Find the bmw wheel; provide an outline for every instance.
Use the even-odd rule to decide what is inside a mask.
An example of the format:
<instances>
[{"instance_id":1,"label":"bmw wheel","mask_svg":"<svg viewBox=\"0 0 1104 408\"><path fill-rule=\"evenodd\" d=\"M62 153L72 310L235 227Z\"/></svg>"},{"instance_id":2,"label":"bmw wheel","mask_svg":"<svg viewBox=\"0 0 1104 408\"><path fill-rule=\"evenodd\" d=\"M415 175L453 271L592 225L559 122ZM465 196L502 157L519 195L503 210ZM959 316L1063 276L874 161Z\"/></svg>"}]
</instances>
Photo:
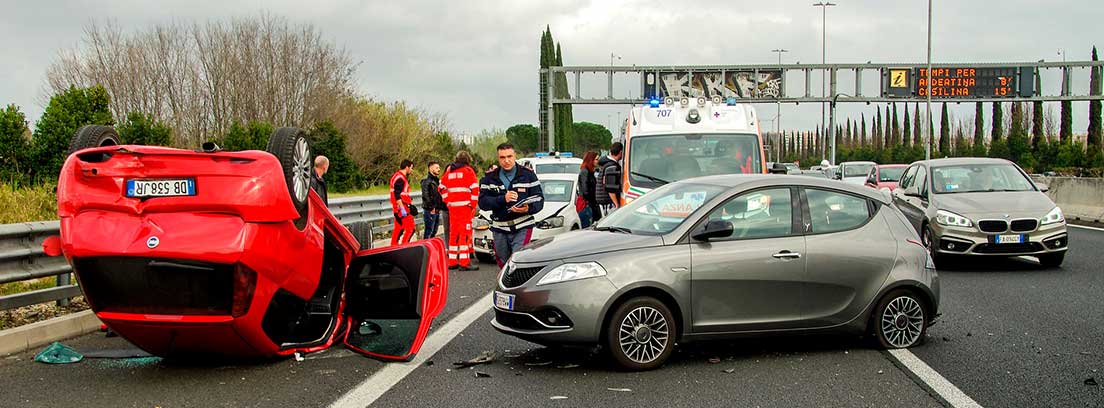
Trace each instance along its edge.
<instances>
[{"instance_id":1,"label":"bmw wheel","mask_svg":"<svg viewBox=\"0 0 1104 408\"><path fill-rule=\"evenodd\" d=\"M291 200L298 212L299 216L294 225L299 229L303 229L306 223L308 208L308 196L310 188L310 180L312 168L312 158L309 144L304 131L298 128L284 127L275 130L270 137L266 150L278 158L282 168L287 187Z\"/></svg>"},{"instance_id":2,"label":"bmw wheel","mask_svg":"<svg viewBox=\"0 0 1104 408\"><path fill-rule=\"evenodd\" d=\"M654 298L648 297L638 297L625 302L616 309L606 328L606 346L614 362L623 369L634 371L641 371L654 369L662 365L673 353L674 338L677 333L674 319L666 305Z\"/></svg>"},{"instance_id":3,"label":"bmw wheel","mask_svg":"<svg viewBox=\"0 0 1104 408\"><path fill-rule=\"evenodd\" d=\"M938 251L938 244L934 236L934 233L929 225L925 224L922 229L921 234L921 239L922 243L928 250L934 264L938 267L945 266L947 263L948 256L939 252Z\"/></svg>"},{"instance_id":4,"label":"bmw wheel","mask_svg":"<svg viewBox=\"0 0 1104 408\"><path fill-rule=\"evenodd\" d=\"M928 322L925 309L921 300L912 293L904 290L895 290L887 295L879 302L872 318L874 335L881 347L888 349L912 347L920 343L926 331Z\"/></svg>"}]
</instances>

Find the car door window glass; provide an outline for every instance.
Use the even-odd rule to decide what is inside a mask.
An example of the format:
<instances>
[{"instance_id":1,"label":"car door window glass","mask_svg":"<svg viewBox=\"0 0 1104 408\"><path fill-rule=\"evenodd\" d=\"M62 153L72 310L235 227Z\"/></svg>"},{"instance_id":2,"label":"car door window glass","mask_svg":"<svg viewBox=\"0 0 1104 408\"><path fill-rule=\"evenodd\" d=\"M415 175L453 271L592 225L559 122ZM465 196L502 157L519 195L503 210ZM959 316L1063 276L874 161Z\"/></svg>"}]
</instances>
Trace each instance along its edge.
<instances>
[{"instance_id":1,"label":"car door window glass","mask_svg":"<svg viewBox=\"0 0 1104 408\"><path fill-rule=\"evenodd\" d=\"M792 235L792 215L791 194L789 188L777 188L751 192L735 197L713 210L708 217L708 221L719 220L731 222L734 228L729 240L780 237Z\"/></svg>"},{"instance_id":2,"label":"car door window glass","mask_svg":"<svg viewBox=\"0 0 1104 408\"><path fill-rule=\"evenodd\" d=\"M867 200L850 194L818 189L807 189L806 192L811 220L810 225L811 233L828 233L853 229L865 224L870 217L870 213Z\"/></svg>"},{"instance_id":3,"label":"car door window glass","mask_svg":"<svg viewBox=\"0 0 1104 408\"><path fill-rule=\"evenodd\" d=\"M923 197L927 197L928 189L926 180L927 172L926 168L922 167L918 167L917 173L915 177L915 184L918 188L919 193Z\"/></svg>"},{"instance_id":4,"label":"car door window glass","mask_svg":"<svg viewBox=\"0 0 1104 408\"><path fill-rule=\"evenodd\" d=\"M902 177L899 187L903 189L909 187L916 172L916 166L908 168Z\"/></svg>"}]
</instances>

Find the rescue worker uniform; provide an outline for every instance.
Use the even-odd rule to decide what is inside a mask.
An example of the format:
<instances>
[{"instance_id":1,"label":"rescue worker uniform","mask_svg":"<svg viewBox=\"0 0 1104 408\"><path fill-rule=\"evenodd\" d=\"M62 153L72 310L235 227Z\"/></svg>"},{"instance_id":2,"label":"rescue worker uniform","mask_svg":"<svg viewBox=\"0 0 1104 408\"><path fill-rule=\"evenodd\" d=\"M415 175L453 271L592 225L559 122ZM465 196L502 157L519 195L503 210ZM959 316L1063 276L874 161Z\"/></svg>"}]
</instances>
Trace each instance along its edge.
<instances>
[{"instance_id":1,"label":"rescue worker uniform","mask_svg":"<svg viewBox=\"0 0 1104 408\"><path fill-rule=\"evenodd\" d=\"M414 233L414 228L415 222L411 210L412 200L409 191L409 186L406 175L398 170L391 178L389 183L390 189L389 200L391 204L395 221L394 227L391 238L391 245L404 244L410 242Z\"/></svg>"},{"instance_id":2,"label":"rescue worker uniform","mask_svg":"<svg viewBox=\"0 0 1104 408\"><path fill-rule=\"evenodd\" d=\"M520 165L515 165L509 172L499 167L484 174L479 183L479 208L491 212L491 229L493 234L496 259L499 267L503 266L515 252L528 243L531 237L533 227L537 222L533 215L541 211L544 203L542 189L536 174L532 170ZM532 200L528 205L528 211L524 213L513 212L509 210L515 203ZM505 196L508 191L517 192L517 201L507 203Z\"/></svg>"},{"instance_id":3,"label":"rescue worker uniform","mask_svg":"<svg viewBox=\"0 0 1104 408\"><path fill-rule=\"evenodd\" d=\"M474 212L478 205L478 198L480 193L479 184L475 171L471 166L453 163L442 176L440 183L441 197L448 210L448 223L449 221L447 254L449 268L458 266L462 269L470 269L471 259L474 255L472 223Z\"/></svg>"}]
</instances>

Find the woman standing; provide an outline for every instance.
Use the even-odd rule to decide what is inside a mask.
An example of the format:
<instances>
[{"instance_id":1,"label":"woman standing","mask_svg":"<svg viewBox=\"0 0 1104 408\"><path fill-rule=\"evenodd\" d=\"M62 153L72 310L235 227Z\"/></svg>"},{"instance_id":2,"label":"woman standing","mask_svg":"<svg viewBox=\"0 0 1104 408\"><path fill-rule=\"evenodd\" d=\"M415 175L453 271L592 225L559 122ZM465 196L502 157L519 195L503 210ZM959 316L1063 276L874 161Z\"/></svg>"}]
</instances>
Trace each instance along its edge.
<instances>
[{"instance_id":1,"label":"woman standing","mask_svg":"<svg viewBox=\"0 0 1104 408\"><path fill-rule=\"evenodd\" d=\"M601 217L601 211L596 199L596 178L594 173L597 162L597 152L590 151L585 154L581 165L577 183L578 189L578 196L582 201L577 199L576 208L579 214L583 229L589 227L593 222L597 222Z\"/></svg>"}]
</instances>

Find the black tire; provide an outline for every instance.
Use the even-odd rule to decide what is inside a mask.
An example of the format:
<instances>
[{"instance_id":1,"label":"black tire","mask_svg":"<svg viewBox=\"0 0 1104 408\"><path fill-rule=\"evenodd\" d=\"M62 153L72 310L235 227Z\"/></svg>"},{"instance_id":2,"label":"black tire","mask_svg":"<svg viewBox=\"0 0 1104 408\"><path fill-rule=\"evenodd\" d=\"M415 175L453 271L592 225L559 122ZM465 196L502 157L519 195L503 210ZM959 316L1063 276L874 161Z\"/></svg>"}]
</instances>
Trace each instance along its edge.
<instances>
[{"instance_id":1,"label":"black tire","mask_svg":"<svg viewBox=\"0 0 1104 408\"><path fill-rule=\"evenodd\" d=\"M67 155L83 149L89 148L118 145L121 144L118 134L112 126L96 125L86 125L77 130L71 139Z\"/></svg>"},{"instance_id":2,"label":"black tire","mask_svg":"<svg viewBox=\"0 0 1104 408\"><path fill-rule=\"evenodd\" d=\"M348 225L348 228L351 234L357 239L360 244L360 250L372 249L373 242L372 233L372 227L370 223L365 221L358 221Z\"/></svg>"},{"instance_id":3,"label":"black tire","mask_svg":"<svg viewBox=\"0 0 1104 408\"><path fill-rule=\"evenodd\" d=\"M877 304L871 315L870 331L877 345L883 349L906 348L922 344L930 320L928 316L929 310L925 301L910 291L901 289L896 289L885 295ZM915 333L917 323L919 327L919 333ZM893 311L886 310L893 307Z\"/></svg>"},{"instance_id":4,"label":"black tire","mask_svg":"<svg viewBox=\"0 0 1104 408\"><path fill-rule=\"evenodd\" d=\"M270 137L266 151L276 156L281 165L290 198L298 212L299 216L294 223L296 227L301 230L305 227L307 221L308 205L308 199L313 158L311 154L310 145L303 129L288 127L283 127L275 130Z\"/></svg>"},{"instance_id":5,"label":"black tire","mask_svg":"<svg viewBox=\"0 0 1104 408\"><path fill-rule=\"evenodd\" d=\"M940 253L937 249L939 245L929 224L924 224L921 231L921 242L928 250L933 262L937 268L945 268L950 262L950 256Z\"/></svg>"},{"instance_id":6,"label":"black tire","mask_svg":"<svg viewBox=\"0 0 1104 408\"><path fill-rule=\"evenodd\" d=\"M1060 267L1064 260L1066 252L1064 251L1062 252L1039 255L1037 256L1041 266L1049 268L1053 268Z\"/></svg>"},{"instance_id":7,"label":"black tire","mask_svg":"<svg viewBox=\"0 0 1104 408\"><path fill-rule=\"evenodd\" d=\"M663 365L673 353L676 337L678 332L674 318L668 308L663 302L651 297L637 297L624 302L614 311L605 330L605 347L615 365L622 369L630 371L642 371L655 369ZM632 326L635 319L637 329L627 334L625 348L621 344L622 335L621 328L623 324ZM660 347L660 352L644 348L644 345ZM659 333L665 333L661 341Z\"/></svg>"}]
</instances>

